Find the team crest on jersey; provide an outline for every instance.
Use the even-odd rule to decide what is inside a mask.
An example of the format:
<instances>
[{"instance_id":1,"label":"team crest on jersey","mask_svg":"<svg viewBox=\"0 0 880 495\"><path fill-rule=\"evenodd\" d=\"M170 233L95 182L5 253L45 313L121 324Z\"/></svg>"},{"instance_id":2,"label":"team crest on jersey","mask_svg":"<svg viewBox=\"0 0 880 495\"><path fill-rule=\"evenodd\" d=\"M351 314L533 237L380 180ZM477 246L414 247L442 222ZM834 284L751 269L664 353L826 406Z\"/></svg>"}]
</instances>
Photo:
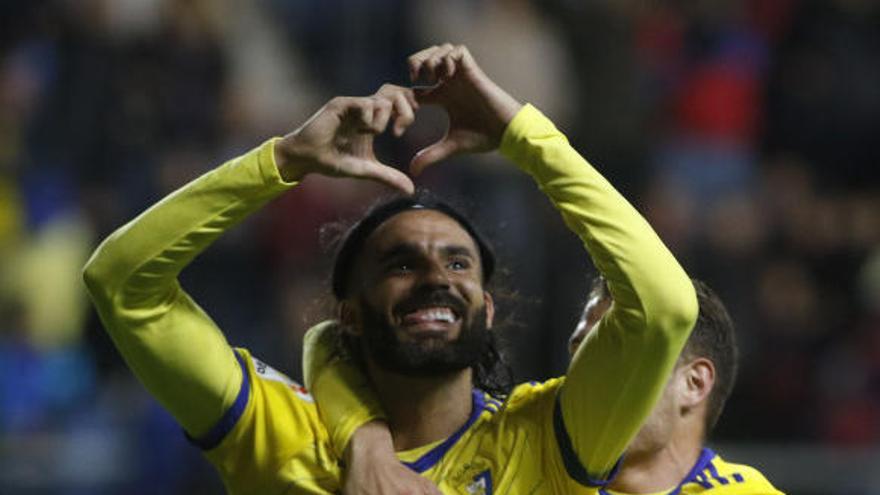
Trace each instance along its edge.
<instances>
[{"instance_id":1,"label":"team crest on jersey","mask_svg":"<svg viewBox=\"0 0 880 495\"><path fill-rule=\"evenodd\" d=\"M491 475L491 469L492 465L489 460L481 456L476 457L461 464L449 474L448 480L449 484L457 488L456 493L466 493L469 495L490 495L493 490L493 481Z\"/></svg>"},{"instance_id":2,"label":"team crest on jersey","mask_svg":"<svg viewBox=\"0 0 880 495\"><path fill-rule=\"evenodd\" d=\"M469 495L492 495L492 484L491 471L488 469L476 475L470 483L466 486L466 490Z\"/></svg>"},{"instance_id":3,"label":"team crest on jersey","mask_svg":"<svg viewBox=\"0 0 880 495\"><path fill-rule=\"evenodd\" d=\"M295 382L282 373L276 370L267 364L254 357L251 357L257 375L262 379L279 382L287 386L301 399L312 404L314 399L303 386Z\"/></svg>"}]
</instances>

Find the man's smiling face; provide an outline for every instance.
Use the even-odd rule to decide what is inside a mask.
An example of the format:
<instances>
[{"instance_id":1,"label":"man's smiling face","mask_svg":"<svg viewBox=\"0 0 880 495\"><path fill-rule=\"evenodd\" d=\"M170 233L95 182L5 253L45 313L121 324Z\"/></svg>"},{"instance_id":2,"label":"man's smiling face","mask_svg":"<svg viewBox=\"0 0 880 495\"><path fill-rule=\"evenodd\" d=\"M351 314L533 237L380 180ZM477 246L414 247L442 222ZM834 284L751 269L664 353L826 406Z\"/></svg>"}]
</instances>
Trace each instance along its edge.
<instances>
[{"instance_id":1,"label":"man's smiling face","mask_svg":"<svg viewBox=\"0 0 880 495\"><path fill-rule=\"evenodd\" d=\"M367 238L361 255L355 265L352 294L346 303L343 320L363 337L368 356L379 366L393 372L432 375L457 371L474 365L486 350L494 309L491 298L484 290L479 251L473 239L457 221L437 210L417 209L397 214L383 223Z\"/></svg>"}]
</instances>

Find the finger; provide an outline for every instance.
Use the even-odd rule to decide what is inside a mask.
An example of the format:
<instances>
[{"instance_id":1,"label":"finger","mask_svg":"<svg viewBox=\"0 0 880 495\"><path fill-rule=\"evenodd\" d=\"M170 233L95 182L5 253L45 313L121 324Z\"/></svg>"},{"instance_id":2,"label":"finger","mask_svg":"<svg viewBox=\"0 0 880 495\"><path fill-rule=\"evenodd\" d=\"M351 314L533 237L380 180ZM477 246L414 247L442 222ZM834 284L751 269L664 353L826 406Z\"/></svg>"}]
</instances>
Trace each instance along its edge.
<instances>
[{"instance_id":1,"label":"finger","mask_svg":"<svg viewBox=\"0 0 880 495\"><path fill-rule=\"evenodd\" d=\"M422 50L408 57L407 61L409 68L411 81L415 81L418 79L422 64L428 58L436 52L440 47L433 46Z\"/></svg>"},{"instance_id":2,"label":"finger","mask_svg":"<svg viewBox=\"0 0 880 495\"><path fill-rule=\"evenodd\" d=\"M457 62L454 56L451 52L443 57L443 67L444 65L443 78L445 79L449 79L453 77L456 71Z\"/></svg>"},{"instance_id":3,"label":"finger","mask_svg":"<svg viewBox=\"0 0 880 495\"><path fill-rule=\"evenodd\" d=\"M343 100L344 110L344 118L351 118L357 129L372 132L373 112L373 102L368 98L346 98Z\"/></svg>"},{"instance_id":4,"label":"finger","mask_svg":"<svg viewBox=\"0 0 880 495\"><path fill-rule=\"evenodd\" d=\"M418 176L429 166L435 163L443 160L453 155L457 152L457 147L453 142L445 138L418 152L413 158L410 164L410 173L414 176Z\"/></svg>"},{"instance_id":5,"label":"finger","mask_svg":"<svg viewBox=\"0 0 880 495\"><path fill-rule=\"evenodd\" d=\"M395 100L398 95L402 95L414 111L418 109L419 106L414 94L412 88L389 84L385 84L377 91L376 95L385 97L391 100Z\"/></svg>"},{"instance_id":6,"label":"finger","mask_svg":"<svg viewBox=\"0 0 880 495\"><path fill-rule=\"evenodd\" d=\"M377 134L384 132L388 125L393 109L393 102L385 97L374 97L373 108L373 116L371 124L371 129Z\"/></svg>"},{"instance_id":7,"label":"finger","mask_svg":"<svg viewBox=\"0 0 880 495\"><path fill-rule=\"evenodd\" d=\"M394 96L393 103L393 111L395 118L393 130L396 137L402 136L405 131L415 120L415 110L412 105L403 92L399 92Z\"/></svg>"},{"instance_id":8,"label":"finger","mask_svg":"<svg viewBox=\"0 0 880 495\"><path fill-rule=\"evenodd\" d=\"M409 195L413 194L415 188L411 179L404 173L380 162L350 157L343 159L342 168L346 170L348 176L370 180L380 183L398 190Z\"/></svg>"},{"instance_id":9,"label":"finger","mask_svg":"<svg viewBox=\"0 0 880 495\"><path fill-rule=\"evenodd\" d=\"M441 76L441 71L439 70L442 66L442 58L435 52L423 62L420 68L419 73L420 78L428 82L433 83L439 80Z\"/></svg>"},{"instance_id":10,"label":"finger","mask_svg":"<svg viewBox=\"0 0 880 495\"><path fill-rule=\"evenodd\" d=\"M419 107L412 89L391 84L385 84L376 92L375 96L383 98L391 102L392 106L391 116L394 121L393 132L399 138L405 131L415 120L415 112Z\"/></svg>"},{"instance_id":11,"label":"finger","mask_svg":"<svg viewBox=\"0 0 880 495\"><path fill-rule=\"evenodd\" d=\"M415 95L414 90L407 88L407 91L403 93L413 111L417 111L420 106Z\"/></svg>"}]
</instances>

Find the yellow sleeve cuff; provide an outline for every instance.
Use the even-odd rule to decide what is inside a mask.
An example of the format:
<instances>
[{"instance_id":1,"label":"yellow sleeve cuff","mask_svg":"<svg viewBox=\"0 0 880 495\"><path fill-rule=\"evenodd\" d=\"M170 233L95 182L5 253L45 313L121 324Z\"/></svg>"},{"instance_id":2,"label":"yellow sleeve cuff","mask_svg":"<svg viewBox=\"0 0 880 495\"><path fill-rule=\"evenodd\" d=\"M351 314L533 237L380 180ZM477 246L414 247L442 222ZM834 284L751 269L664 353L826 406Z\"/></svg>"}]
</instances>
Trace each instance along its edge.
<instances>
[{"instance_id":1,"label":"yellow sleeve cuff","mask_svg":"<svg viewBox=\"0 0 880 495\"><path fill-rule=\"evenodd\" d=\"M529 152L535 148L531 141L552 138L565 138L552 121L531 104L525 104L510 122L504 132L499 150L501 154L515 163L528 173L532 173L529 165L532 161L527 159Z\"/></svg>"},{"instance_id":2,"label":"yellow sleeve cuff","mask_svg":"<svg viewBox=\"0 0 880 495\"><path fill-rule=\"evenodd\" d=\"M264 180L266 185L274 189L278 189L283 190L296 185L301 181L286 181L281 175L276 163L274 150L276 145L282 138L280 137L273 137L262 144L257 150L259 171Z\"/></svg>"}]
</instances>

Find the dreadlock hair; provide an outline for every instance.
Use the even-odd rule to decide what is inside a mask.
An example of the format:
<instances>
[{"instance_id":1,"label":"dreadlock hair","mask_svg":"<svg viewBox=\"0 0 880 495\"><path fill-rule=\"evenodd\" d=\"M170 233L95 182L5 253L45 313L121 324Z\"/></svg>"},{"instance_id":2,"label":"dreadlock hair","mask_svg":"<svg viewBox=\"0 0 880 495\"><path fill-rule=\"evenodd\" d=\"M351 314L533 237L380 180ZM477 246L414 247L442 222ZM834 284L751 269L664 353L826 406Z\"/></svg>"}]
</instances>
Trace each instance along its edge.
<instances>
[{"instance_id":1,"label":"dreadlock hair","mask_svg":"<svg viewBox=\"0 0 880 495\"><path fill-rule=\"evenodd\" d=\"M444 214L457 222L470 236L478 248L481 264L484 288L490 285L496 266L495 254L491 245L465 215L449 204L437 198L426 190L420 189L412 196L395 195L380 201L367 210L364 216L350 227L339 239L335 253L331 279L332 292L338 303L350 296L352 272L367 240L372 233L385 222L400 213L416 210L433 210ZM501 342L497 334L497 330L489 331L489 343L487 351L473 367L474 385L496 397L506 396L512 387L513 377L512 370L501 349ZM345 354L357 360L361 359L359 338L347 333L340 332L340 350Z\"/></svg>"}]
</instances>

